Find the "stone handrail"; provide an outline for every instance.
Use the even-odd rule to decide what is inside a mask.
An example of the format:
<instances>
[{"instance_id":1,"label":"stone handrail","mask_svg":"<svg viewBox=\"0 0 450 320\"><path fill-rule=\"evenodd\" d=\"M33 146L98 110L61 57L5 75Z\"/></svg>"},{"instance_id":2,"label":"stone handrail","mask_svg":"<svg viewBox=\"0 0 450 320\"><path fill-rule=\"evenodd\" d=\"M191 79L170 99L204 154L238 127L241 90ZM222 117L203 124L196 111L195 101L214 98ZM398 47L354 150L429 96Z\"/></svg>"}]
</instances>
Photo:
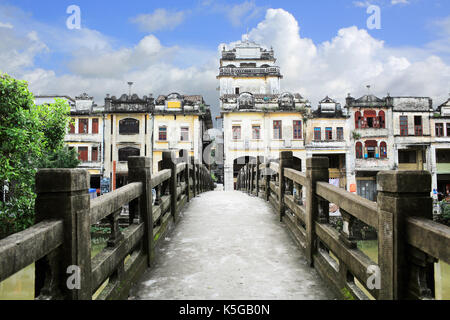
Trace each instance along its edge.
<instances>
[{"instance_id":1,"label":"stone handrail","mask_svg":"<svg viewBox=\"0 0 450 320\"><path fill-rule=\"evenodd\" d=\"M414 299L428 299L434 297L434 264L437 260L450 263L450 228L446 226L432 221L431 175L427 172L419 171L386 171L378 174L378 202L372 202L357 195L329 184L329 158L314 157L306 160L306 174L294 169L292 152L281 152L279 163L249 163L240 170L237 179L237 189L262 197L271 203L280 219L284 223L296 242L304 252L308 261L339 295L346 298L365 299L371 298L383 300ZM378 263L373 261L358 249L352 228L357 219L376 230L378 239ZM329 202L339 206L343 222L342 232L335 229L329 222ZM361 284L356 286L356 279Z\"/></svg>"},{"instance_id":2,"label":"stone handrail","mask_svg":"<svg viewBox=\"0 0 450 320\"><path fill-rule=\"evenodd\" d=\"M213 183L207 168L201 164L195 164L193 158L187 159L189 163L178 161L171 152L163 152L162 171L151 177L151 158L139 157L130 157L128 162L129 172L129 184L91 201L89 193L89 175L87 170L77 169L40 169L36 177L36 225L0 241L0 282L31 264L35 262L35 298L40 299L91 300L97 291L97 300L124 299L128 297L129 290L147 268L153 266L155 259L155 248L161 243L171 226L179 221L181 209L194 197L213 188ZM106 248L91 259L91 226L104 219L110 226L110 233ZM119 228L119 218L122 207L129 203L129 225L124 229ZM152 201L152 189L156 190L156 198ZM74 281L74 287L70 286L70 281Z\"/></svg>"}]
</instances>

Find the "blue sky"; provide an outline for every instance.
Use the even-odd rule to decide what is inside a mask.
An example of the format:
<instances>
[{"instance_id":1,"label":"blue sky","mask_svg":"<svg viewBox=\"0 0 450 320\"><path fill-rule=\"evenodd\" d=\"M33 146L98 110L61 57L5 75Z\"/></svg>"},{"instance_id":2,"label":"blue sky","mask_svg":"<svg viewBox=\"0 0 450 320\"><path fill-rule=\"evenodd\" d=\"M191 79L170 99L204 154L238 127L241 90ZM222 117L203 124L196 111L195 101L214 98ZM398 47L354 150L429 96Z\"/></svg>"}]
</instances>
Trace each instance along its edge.
<instances>
[{"instance_id":1,"label":"blue sky","mask_svg":"<svg viewBox=\"0 0 450 320\"><path fill-rule=\"evenodd\" d=\"M0 0L0 35L7 40L0 47L0 70L28 80L32 89L40 93L77 94L87 90L101 104L106 93L119 95L126 90L126 80L135 80L138 94L166 94L175 90L203 94L212 108L217 108L216 78L220 44L230 44L238 40L249 30L250 38L267 46L273 45L285 78L282 84L287 90L297 91L311 100L313 104L326 95L333 95L342 102L348 92L360 95L367 83L373 84L375 93L382 95L387 91L403 95L428 95L437 100L444 100L450 90L449 74L450 57L450 0L375 0L259 1L245 0L223 1L210 0L178 1L148 1L60 0L56 1ZM67 30L66 25L67 15L66 10L69 5L78 5L81 10L81 30ZM368 30L366 9L369 4L378 5L381 10L381 30ZM421 85L421 81L429 82L428 87Z\"/></svg>"}]
</instances>

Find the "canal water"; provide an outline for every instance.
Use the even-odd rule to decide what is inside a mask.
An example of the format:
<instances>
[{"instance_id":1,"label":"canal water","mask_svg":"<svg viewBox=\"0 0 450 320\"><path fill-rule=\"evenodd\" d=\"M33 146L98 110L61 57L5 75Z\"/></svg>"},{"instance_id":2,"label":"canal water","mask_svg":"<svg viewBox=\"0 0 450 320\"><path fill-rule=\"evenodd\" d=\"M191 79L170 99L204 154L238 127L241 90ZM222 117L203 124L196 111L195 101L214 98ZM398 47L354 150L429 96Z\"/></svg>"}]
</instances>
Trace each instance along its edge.
<instances>
[{"instance_id":1,"label":"canal water","mask_svg":"<svg viewBox=\"0 0 450 320\"><path fill-rule=\"evenodd\" d=\"M440 263L435 264L435 295L437 300L450 300L450 265L442 262L438 262ZM378 262L378 243L375 239L375 241L362 241L358 243L358 249L365 253L373 262ZM358 287L362 288L359 284Z\"/></svg>"},{"instance_id":2,"label":"canal water","mask_svg":"<svg viewBox=\"0 0 450 320\"><path fill-rule=\"evenodd\" d=\"M24 269L2 282L0 282L0 300L34 300L34 278L35 268L33 264ZM91 248L91 256L93 257L105 248L106 244L106 239L97 239L92 241Z\"/></svg>"},{"instance_id":3,"label":"canal water","mask_svg":"<svg viewBox=\"0 0 450 320\"><path fill-rule=\"evenodd\" d=\"M6 280L0 283L0 300L34 300L34 263ZM435 265L436 295L436 299L441 300L450 300L450 265L441 262ZM376 263L378 259L378 252L377 241L362 241L358 243L358 248ZM92 246L92 256L94 256L101 251L105 247L106 243L105 241L93 241ZM362 287L359 283L359 287L362 288Z\"/></svg>"}]
</instances>

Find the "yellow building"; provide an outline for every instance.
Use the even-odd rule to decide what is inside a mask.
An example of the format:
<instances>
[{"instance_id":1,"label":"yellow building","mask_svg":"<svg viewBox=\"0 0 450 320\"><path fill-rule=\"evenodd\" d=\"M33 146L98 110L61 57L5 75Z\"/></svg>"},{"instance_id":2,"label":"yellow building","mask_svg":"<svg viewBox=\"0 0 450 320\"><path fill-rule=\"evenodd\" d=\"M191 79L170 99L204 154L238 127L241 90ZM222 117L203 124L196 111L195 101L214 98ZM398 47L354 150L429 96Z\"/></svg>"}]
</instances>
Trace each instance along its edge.
<instances>
[{"instance_id":1,"label":"yellow building","mask_svg":"<svg viewBox=\"0 0 450 320\"><path fill-rule=\"evenodd\" d=\"M184 150L198 162L203 162L203 137L206 131L212 128L212 123L210 109L205 103L202 96L198 95L181 95L177 93L172 93L167 96L161 95L156 99L153 114L153 173L160 171L160 164L163 151Z\"/></svg>"}]
</instances>

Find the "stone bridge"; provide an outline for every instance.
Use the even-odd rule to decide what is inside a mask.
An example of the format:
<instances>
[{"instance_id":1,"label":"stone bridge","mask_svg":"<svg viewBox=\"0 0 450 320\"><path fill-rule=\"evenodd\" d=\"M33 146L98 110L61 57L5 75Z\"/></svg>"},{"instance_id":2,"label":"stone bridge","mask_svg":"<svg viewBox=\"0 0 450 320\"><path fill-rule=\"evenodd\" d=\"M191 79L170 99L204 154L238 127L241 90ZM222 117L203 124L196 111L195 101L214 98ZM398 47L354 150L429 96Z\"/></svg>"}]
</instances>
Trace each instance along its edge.
<instances>
[{"instance_id":1,"label":"stone bridge","mask_svg":"<svg viewBox=\"0 0 450 320\"><path fill-rule=\"evenodd\" d=\"M128 161L130 184L91 201L88 193L90 176L86 170L45 169L39 171L36 178L36 226L0 241L0 282L35 262L35 299L91 300L94 296L98 299L303 299L432 299L434 294L434 261L450 262L450 228L432 221L431 176L428 172L383 172L378 175L378 202L371 202L328 183L328 158L308 158L306 173L293 170L292 152L281 152L279 162L250 163L243 168L238 177L238 191L231 192L215 191L209 171L203 165L194 163L192 158L176 158L172 152L163 154L162 171L152 177L149 158L133 157ZM378 258L373 261L357 248L353 227L358 220L376 231L378 239ZM91 227L100 221L110 223L110 233L107 247L91 259ZM343 226L340 232L329 224L329 203L337 204L342 215ZM119 216L123 206L129 204L129 221L125 229L119 228ZM152 189L156 190L156 197L152 200Z\"/></svg>"}]
</instances>

